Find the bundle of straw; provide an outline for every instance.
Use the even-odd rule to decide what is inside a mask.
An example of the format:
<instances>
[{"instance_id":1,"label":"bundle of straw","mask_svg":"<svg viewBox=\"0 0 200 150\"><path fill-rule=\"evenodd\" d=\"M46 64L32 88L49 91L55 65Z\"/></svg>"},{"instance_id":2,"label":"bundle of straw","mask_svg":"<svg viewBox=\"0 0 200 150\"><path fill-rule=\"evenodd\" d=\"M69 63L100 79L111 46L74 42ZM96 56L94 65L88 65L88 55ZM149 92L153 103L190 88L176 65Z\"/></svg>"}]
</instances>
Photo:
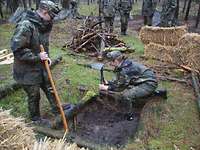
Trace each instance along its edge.
<instances>
[{"instance_id":1,"label":"bundle of straw","mask_svg":"<svg viewBox=\"0 0 200 150\"><path fill-rule=\"evenodd\" d=\"M144 55L147 57L154 58L158 58L165 61L172 61L173 59L173 50L172 52L173 47L169 46L165 46L158 44L154 43L150 43L146 45L145 46L144 51Z\"/></svg>"},{"instance_id":2,"label":"bundle of straw","mask_svg":"<svg viewBox=\"0 0 200 150\"><path fill-rule=\"evenodd\" d=\"M34 132L33 131L29 126L28 128L24 122L24 119L20 118L14 118L14 117L10 115L10 111L4 111L0 108L0 148L2 150L17 150L28 149L32 149L32 147L35 141L36 141Z\"/></svg>"},{"instance_id":3,"label":"bundle of straw","mask_svg":"<svg viewBox=\"0 0 200 150\"><path fill-rule=\"evenodd\" d=\"M141 40L144 44L147 44L151 42L153 43L160 44L166 46L175 46L178 42L181 37L186 33L187 33L187 29L186 26L170 27L158 27L144 26L140 31L139 36Z\"/></svg>"}]
</instances>

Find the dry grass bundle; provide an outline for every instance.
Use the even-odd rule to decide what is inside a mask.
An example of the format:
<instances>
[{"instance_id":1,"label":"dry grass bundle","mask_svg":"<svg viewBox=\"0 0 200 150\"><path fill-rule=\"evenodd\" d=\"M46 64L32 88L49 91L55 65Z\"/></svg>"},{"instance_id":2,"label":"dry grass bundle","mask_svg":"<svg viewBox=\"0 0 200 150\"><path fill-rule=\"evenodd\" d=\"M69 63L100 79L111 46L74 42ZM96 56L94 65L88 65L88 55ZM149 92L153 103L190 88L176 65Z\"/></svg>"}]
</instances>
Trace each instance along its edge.
<instances>
[{"instance_id":1,"label":"dry grass bundle","mask_svg":"<svg viewBox=\"0 0 200 150\"><path fill-rule=\"evenodd\" d=\"M76 144L72 144L66 143L64 138L59 140L55 140L48 138L43 139L45 140L36 141L34 132L33 131L31 127L27 127L25 123L24 124L24 119L20 118L14 118L14 117L10 115L10 111L3 111L0 107L0 150L48 150L86 150L83 148L79 148Z\"/></svg>"},{"instance_id":2,"label":"dry grass bundle","mask_svg":"<svg viewBox=\"0 0 200 150\"><path fill-rule=\"evenodd\" d=\"M200 35L196 33L187 33L181 38L177 46L176 47L176 55L180 56L179 57L179 59L175 61L178 63L180 63L186 65L187 65L193 68L193 69L200 70Z\"/></svg>"},{"instance_id":3,"label":"dry grass bundle","mask_svg":"<svg viewBox=\"0 0 200 150\"><path fill-rule=\"evenodd\" d=\"M158 44L152 43L148 43L150 44L145 45L144 51L144 55L147 57L154 58L158 58L165 61L171 61L173 60L172 56L173 58L173 50L172 52L173 47L171 46L165 46Z\"/></svg>"},{"instance_id":4,"label":"dry grass bundle","mask_svg":"<svg viewBox=\"0 0 200 150\"><path fill-rule=\"evenodd\" d=\"M21 118L15 118L12 116L11 116L9 111L4 111L0 108L0 147L1 150L17 150L28 149L32 149L32 147L35 141L35 137L34 133L31 128L26 126L26 124L22 121L25 121Z\"/></svg>"},{"instance_id":5,"label":"dry grass bundle","mask_svg":"<svg viewBox=\"0 0 200 150\"><path fill-rule=\"evenodd\" d=\"M78 144L71 144L65 143L65 142L64 138L59 140L53 140L53 141L49 138L45 138L45 139L38 142L35 142L33 150L85 150L85 148L80 148L76 145Z\"/></svg>"},{"instance_id":6,"label":"dry grass bundle","mask_svg":"<svg viewBox=\"0 0 200 150\"><path fill-rule=\"evenodd\" d=\"M167 46L175 46L178 42L181 37L186 33L187 33L187 29L186 26L171 27L167 28L161 27L156 27L144 26L140 31L139 36L143 43L146 44L150 43L150 42Z\"/></svg>"}]
</instances>

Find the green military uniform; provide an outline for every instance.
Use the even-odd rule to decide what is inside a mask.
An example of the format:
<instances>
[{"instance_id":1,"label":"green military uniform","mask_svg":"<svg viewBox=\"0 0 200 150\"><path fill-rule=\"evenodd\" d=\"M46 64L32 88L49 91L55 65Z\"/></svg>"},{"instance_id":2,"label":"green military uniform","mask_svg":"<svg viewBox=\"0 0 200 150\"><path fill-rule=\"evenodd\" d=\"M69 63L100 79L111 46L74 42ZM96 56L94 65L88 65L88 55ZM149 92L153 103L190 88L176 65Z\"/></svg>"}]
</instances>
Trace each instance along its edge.
<instances>
[{"instance_id":1,"label":"green military uniform","mask_svg":"<svg viewBox=\"0 0 200 150\"><path fill-rule=\"evenodd\" d=\"M73 1L70 1L71 7L71 11L73 19L74 18L76 18L78 14L78 2L75 0L71 0Z\"/></svg>"},{"instance_id":2,"label":"green military uniform","mask_svg":"<svg viewBox=\"0 0 200 150\"><path fill-rule=\"evenodd\" d=\"M122 35L126 35L126 33L128 26L128 21L130 13L130 12L132 9L132 0L118 0L118 6L117 8L120 14L121 29L121 33Z\"/></svg>"},{"instance_id":3,"label":"green military uniform","mask_svg":"<svg viewBox=\"0 0 200 150\"><path fill-rule=\"evenodd\" d=\"M153 94L157 87L157 81L156 76L153 71L148 68L145 66L129 59L125 59L115 70L116 70L116 79L112 81L109 81L108 84L109 85L108 90L111 91L116 92L117 96L116 94L117 99L126 103L129 105L130 109L132 108L132 104L144 104L146 103L145 99L140 99L150 95Z\"/></svg>"},{"instance_id":4,"label":"green military uniform","mask_svg":"<svg viewBox=\"0 0 200 150\"><path fill-rule=\"evenodd\" d=\"M142 9L142 15L144 18L144 25L148 25L150 26L152 25L152 21L153 15L156 9L156 1L154 0L143 0Z\"/></svg>"},{"instance_id":5,"label":"green military uniform","mask_svg":"<svg viewBox=\"0 0 200 150\"><path fill-rule=\"evenodd\" d=\"M104 19L105 23L105 27L108 33L109 31L109 33L113 32L113 27L115 15L116 8L115 10L116 4L116 0L101 0L101 6L100 4L101 8L99 9L101 9Z\"/></svg>"},{"instance_id":6,"label":"green military uniform","mask_svg":"<svg viewBox=\"0 0 200 150\"><path fill-rule=\"evenodd\" d=\"M177 0L164 0L162 7L161 16L161 21L160 26L165 27L169 27L174 26L176 25L176 21L175 14L177 6Z\"/></svg>"},{"instance_id":7,"label":"green military uniform","mask_svg":"<svg viewBox=\"0 0 200 150\"><path fill-rule=\"evenodd\" d=\"M40 87L44 91L49 101L52 108L52 112L57 115L58 110L54 98L50 84L48 78L47 73L41 60L39 56L40 50L40 43L44 46L46 52L48 53L49 39L49 34L52 28L52 21L45 21L35 12L31 11L27 11L26 15L25 15L17 25L13 36L11 40L11 48L13 52L14 56L13 74L14 78L17 82L17 83L21 84L28 96L28 107L30 114L30 118L34 121L40 118L39 102L40 100ZM55 4L55 12L58 10ZM54 12L52 12L52 16ZM50 10L48 11L54 11Z\"/></svg>"}]
</instances>

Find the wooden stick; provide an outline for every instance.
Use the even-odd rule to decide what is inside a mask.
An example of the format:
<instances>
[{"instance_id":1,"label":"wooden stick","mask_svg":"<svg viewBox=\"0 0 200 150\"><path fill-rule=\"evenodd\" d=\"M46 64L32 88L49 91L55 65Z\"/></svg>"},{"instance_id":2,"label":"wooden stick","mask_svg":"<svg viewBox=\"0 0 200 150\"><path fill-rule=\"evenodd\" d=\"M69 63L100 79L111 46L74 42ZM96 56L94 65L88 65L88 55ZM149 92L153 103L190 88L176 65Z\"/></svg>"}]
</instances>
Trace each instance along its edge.
<instances>
[{"instance_id":1,"label":"wooden stick","mask_svg":"<svg viewBox=\"0 0 200 150\"><path fill-rule=\"evenodd\" d=\"M78 52L79 50L80 49L93 39L97 37L97 35L95 35L91 37L77 48L73 51Z\"/></svg>"},{"instance_id":2,"label":"wooden stick","mask_svg":"<svg viewBox=\"0 0 200 150\"><path fill-rule=\"evenodd\" d=\"M58 95L58 93L55 86L52 75L50 69L49 65L47 60L44 61L44 62L46 70L47 70L48 75L51 85L53 89L53 91L57 105L60 111L62 120L63 122L64 128L66 133L70 132L69 131L68 125L67 122L64 111L63 112L63 108L61 104L60 99ZM40 45L40 48L41 52L45 52L43 45Z\"/></svg>"},{"instance_id":3,"label":"wooden stick","mask_svg":"<svg viewBox=\"0 0 200 150\"><path fill-rule=\"evenodd\" d=\"M184 65L180 65L174 62L170 61L163 60L159 58L150 57L144 56L140 56L141 58L150 59L156 60L159 61L166 63L172 64L177 66L187 71L192 72L193 71L199 74L200 74L200 72L197 70L195 70L189 67Z\"/></svg>"},{"instance_id":4,"label":"wooden stick","mask_svg":"<svg viewBox=\"0 0 200 150\"><path fill-rule=\"evenodd\" d=\"M166 80L178 82L188 84L188 82L186 80L182 79L175 78L173 77L161 76L157 76L159 80L161 80L166 81Z\"/></svg>"}]
</instances>

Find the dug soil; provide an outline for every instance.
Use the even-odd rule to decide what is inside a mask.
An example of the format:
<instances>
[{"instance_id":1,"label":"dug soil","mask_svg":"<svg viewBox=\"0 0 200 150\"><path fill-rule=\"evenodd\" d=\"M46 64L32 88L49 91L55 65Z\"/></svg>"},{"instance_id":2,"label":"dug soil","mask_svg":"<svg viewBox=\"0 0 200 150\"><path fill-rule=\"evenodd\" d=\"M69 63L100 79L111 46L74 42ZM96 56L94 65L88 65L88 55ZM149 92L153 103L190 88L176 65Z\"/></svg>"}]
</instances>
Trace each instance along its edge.
<instances>
[{"instance_id":1,"label":"dug soil","mask_svg":"<svg viewBox=\"0 0 200 150\"><path fill-rule=\"evenodd\" d=\"M140 115L140 110L142 109L137 109L133 108L132 110L133 114L133 120L129 120L127 114L127 108L125 104L116 102L111 98L107 97L103 99L99 97L90 103L78 114L77 119L77 128L75 133L78 138L88 141L91 143L102 145L107 145L111 146L120 147L126 144L127 143L129 138L133 138L137 130L137 127L139 123Z\"/></svg>"}]
</instances>

